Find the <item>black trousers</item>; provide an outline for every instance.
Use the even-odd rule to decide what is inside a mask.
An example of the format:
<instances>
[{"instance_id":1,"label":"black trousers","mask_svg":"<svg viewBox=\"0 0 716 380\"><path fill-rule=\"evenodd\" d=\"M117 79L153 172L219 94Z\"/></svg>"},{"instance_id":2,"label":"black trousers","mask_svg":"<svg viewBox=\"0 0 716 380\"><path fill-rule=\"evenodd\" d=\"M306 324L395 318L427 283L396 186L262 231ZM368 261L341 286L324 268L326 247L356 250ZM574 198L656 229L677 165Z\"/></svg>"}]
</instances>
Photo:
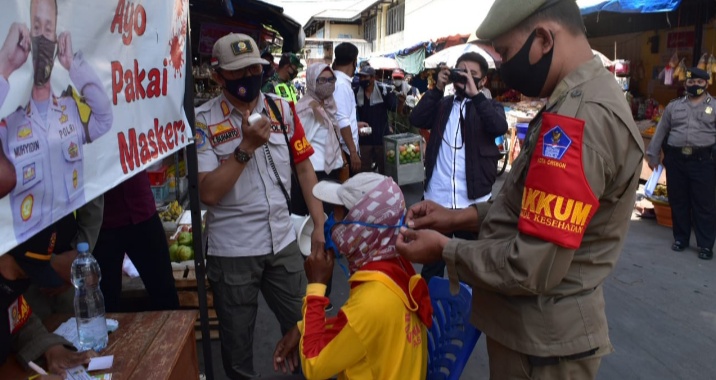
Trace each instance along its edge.
<instances>
[{"instance_id":1,"label":"black trousers","mask_svg":"<svg viewBox=\"0 0 716 380\"><path fill-rule=\"evenodd\" d=\"M713 248L716 234L716 164L709 154L704 153L685 156L677 149L672 148L665 151L664 165L666 169L669 202L672 209L673 239L688 245L693 227L696 238L697 246L701 248Z\"/></svg>"},{"instance_id":2,"label":"black trousers","mask_svg":"<svg viewBox=\"0 0 716 380\"><path fill-rule=\"evenodd\" d=\"M169 310L179 308L179 303L174 281L165 232L158 214L156 213L150 218L142 223L115 228L102 229L93 253L100 267L102 274L100 286L104 296L106 312L120 312L119 308L122 288L122 265L125 252L137 269L144 284L145 288L151 299L151 304L154 310Z\"/></svg>"},{"instance_id":3,"label":"black trousers","mask_svg":"<svg viewBox=\"0 0 716 380\"><path fill-rule=\"evenodd\" d=\"M425 280L428 284L432 277L443 277L445 272L446 264L443 260L433 263L429 264L425 264L422 268L421 275ZM457 238L467 240L476 240L476 235L470 232L464 231L457 231L452 234L445 234L445 236L452 238Z\"/></svg>"}]
</instances>

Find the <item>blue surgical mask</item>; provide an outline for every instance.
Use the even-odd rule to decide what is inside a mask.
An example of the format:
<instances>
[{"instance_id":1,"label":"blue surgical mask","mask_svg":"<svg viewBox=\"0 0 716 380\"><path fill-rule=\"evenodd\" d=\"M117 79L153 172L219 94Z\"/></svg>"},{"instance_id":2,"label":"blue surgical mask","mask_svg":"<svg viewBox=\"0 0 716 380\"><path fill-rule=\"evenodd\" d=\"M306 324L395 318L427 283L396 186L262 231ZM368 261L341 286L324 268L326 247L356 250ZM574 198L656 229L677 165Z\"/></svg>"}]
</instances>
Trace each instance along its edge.
<instances>
[{"instance_id":1,"label":"blue surgical mask","mask_svg":"<svg viewBox=\"0 0 716 380\"><path fill-rule=\"evenodd\" d=\"M332 230L335 225L346 225L355 224L371 228L396 228L407 227L405 223L405 215L404 213L398 225L392 225L376 224L358 221L348 221L344 220L339 222L335 221L334 213L331 212L324 224L325 249L327 250L332 249L336 257L340 257L340 252L334 242L332 236Z\"/></svg>"}]
</instances>

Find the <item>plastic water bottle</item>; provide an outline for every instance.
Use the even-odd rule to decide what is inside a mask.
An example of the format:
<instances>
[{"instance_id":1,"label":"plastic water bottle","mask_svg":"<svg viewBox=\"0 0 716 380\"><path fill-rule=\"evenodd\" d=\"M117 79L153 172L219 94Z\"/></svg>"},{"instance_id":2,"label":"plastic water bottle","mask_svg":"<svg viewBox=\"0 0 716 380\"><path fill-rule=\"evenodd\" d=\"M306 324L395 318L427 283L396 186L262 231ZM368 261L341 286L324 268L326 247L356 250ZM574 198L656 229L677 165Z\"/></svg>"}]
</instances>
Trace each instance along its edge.
<instances>
[{"instance_id":1,"label":"plastic water bottle","mask_svg":"<svg viewBox=\"0 0 716 380\"><path fill-rule=\"evenodd\" d=\"M108 337L105 316L105 309L104 298L99 286L101 278L101 272L98 263L89 251L89 243L82 242L77 245L78 255L74 261L71 268L72 282L75 288L74 307L79 336L80 351L90 350L99 351L107 347Z\"/></svg>"}]
</instances>

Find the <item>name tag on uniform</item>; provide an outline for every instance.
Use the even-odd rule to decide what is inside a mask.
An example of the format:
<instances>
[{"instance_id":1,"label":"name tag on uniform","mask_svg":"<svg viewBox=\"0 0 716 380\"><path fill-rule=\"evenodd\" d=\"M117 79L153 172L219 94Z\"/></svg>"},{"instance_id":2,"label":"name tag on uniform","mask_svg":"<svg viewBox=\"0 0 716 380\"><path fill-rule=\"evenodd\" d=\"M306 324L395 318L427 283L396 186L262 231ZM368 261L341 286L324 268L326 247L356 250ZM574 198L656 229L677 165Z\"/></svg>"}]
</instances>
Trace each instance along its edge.
<instances>
[{"instance_id":1,"label":"name tag on uniform","mask_svg":"<svg viewBox=\"0 0 716 380\"><path fill-rule=\"evenodd\" d=\"M22 295L21 295L10 305L8 309L9 329L11 334L14 334L22 328L29 319L31 312L30 306L26 301Z\"/></svg>"},{"instance_id":2,"label":"name tag on uniform","mask_svg":"<svg viewBox=\"0 0 716 380\"><path fill-rule=\"evenodd\" d=\"M706 106L705 113L710 115L711 113L712 115L713 109L712 107L708 106L707 108Z\"/></svg>"}]
</instances>

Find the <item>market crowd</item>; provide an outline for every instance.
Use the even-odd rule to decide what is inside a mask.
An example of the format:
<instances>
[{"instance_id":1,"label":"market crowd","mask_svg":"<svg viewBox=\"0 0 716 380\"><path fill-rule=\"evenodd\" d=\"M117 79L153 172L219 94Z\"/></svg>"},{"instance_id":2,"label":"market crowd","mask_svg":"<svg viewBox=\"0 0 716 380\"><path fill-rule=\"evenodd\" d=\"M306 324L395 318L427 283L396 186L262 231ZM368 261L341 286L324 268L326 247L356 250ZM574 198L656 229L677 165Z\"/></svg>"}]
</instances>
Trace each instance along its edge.
<instances>
[{"instance_id":1,"label":"market crowd","mask_svg":"<svg viewBox=\"0 0 716 380\"><path fill-rule=\"evenodd\" d=\"M454 292L462 282L472 288L472 324L486 336L491 379L595 379L603 357L612 352L602 285L619 258L633 209L645 148L620 87L590 49L578 5L572 0L496 0L475 35L491 42L502 58L500 76L507 85L526 96L545 99L545 105L531 122L521 150L500 190L493 193L500 153L494 141L508 131L505 110L487 91L488 63L479 53L464 53L453 67L441 66L430 76L391 71L387 81L371 65L358 65L358 47L346 42L336 45L333 62L304 65L294 53L283 53L277 66L249 35L231 33L217 40L212 51L212 77L222 88L221 95L196 108L199 196L206 209L206 269L219 322L223 370L232 379L256 379L253 350L259 292L278 320L283 338L277 343L272 360L277 371L299 373L310 379L338 378L425 379L428 372L428 332L435 321L427 282L445 276ZM154 204L147 173L141 173L0 257L4 304L29 301L36 310L66 308L69 271L77 238L89 241L103 272L102 286L108 312L121 311L121 267L125 252L136 265L156 309L178 309L166 240ZM689 96L670 104L648 151L649 165L658 166L662 148L670 182L684 184L669 191L675 209L674 250L684 250L694 228L701 259L711 259L714 240L714 116L706 90L709 74L692 68L685 84ZM396 133L424 132L424 200L407 208L399 184L388 174L384 138ZM24 362L44 359L53 372L86 361L94 352L77 353L63 340L53 339L36 320L4 333L15 345L2 347L3 358L12 350ZM340 260L346 261L351 293L334 317L328 317L333 269ZM313 228L297 238L291 214L305 217ZM688 134L689 114L710 114L697 120L705 126L696 137ZM29 286L60 288L49 299L46 292L19 298ZM709 177L710 197L693 190ZM12 169L0 151L1 180ZM305 86L297 90L292 81L305 68ZM22 49L22 45L6 44L1 49ZM45 254L49 239L58 242ZM5 61L0 62L0 81L4 75ZM422 273L416 273L412 264L422 264Z\"/></svg>"}]
</instances>

